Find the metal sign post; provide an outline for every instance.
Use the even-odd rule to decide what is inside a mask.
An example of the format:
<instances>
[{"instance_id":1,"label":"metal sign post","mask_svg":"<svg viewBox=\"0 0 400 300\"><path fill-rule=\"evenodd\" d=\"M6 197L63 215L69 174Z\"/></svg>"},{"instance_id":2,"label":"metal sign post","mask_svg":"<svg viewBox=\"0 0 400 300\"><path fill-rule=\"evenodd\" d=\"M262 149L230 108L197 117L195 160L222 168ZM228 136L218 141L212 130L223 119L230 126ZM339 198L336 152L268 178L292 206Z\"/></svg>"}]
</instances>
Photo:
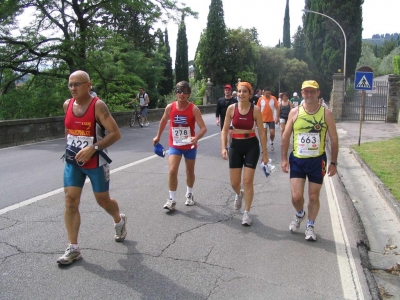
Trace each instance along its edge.
<instances>
[{"instance_id":1,"label":"metal sign post","mask_svg":"<svg viewBox=\"0 0 400 300\"><path fill-rule=\"evenodd\" d=\"M358 146L360 146L361 136L362 122L364 114L365 100L365 92L366 91L362 90L362 98L360 114L360 124L359 133Z\"/></svg>"},{"instance_id":2,"label":"metal sign post","mask_svg":"<svg viewBox=\"0 0 400 300\"><path fill-rule=\"evenodd\" d=\"M373 90L373 76L374 78L373 70L369 67L364 66L358 69L355 74L354 87L355 90L361 90L362 92L362 103L360 113L360 124L359 133L358 146L360 146L361 139L361 135L362 123L364 117L365 103L365 92L366 90L370 91Z\"/></svg>"}]
</instances>

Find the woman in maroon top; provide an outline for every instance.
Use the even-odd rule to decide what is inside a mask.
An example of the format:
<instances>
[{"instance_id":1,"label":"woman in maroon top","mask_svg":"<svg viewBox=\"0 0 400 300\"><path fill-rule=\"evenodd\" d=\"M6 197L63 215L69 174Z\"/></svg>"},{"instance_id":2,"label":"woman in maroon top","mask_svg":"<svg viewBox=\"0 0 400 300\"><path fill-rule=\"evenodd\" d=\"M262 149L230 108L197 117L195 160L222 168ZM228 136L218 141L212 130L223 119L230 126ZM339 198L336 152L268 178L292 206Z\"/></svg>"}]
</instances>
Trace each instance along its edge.
<instances>
[{"instance_id":1,"label":"woman in maroon top","mask_svg":"<svg viewBox=\"0 0 400 300\"><path fill-rule=\"evenodd\" d=\"M266 165L269 160L266 145L266 139L261 112L260 108L251 103L250 100L253 95L253 91L251 85L245 81L238 84L238 103L230 105L227 110L224 125L221 134L222 157L228 160L228 154L226 142L231 122L233 127L232 140L229 151L229 157L230 179L232 187L236 194L235 198L234 207L237 211L241 209L243 197L245 200L245 210L243 216L242 225L250 226L252 222L249 213L253 199L254 193L254 176L260 154L260 144L255 132L255 122L257 126L262 148L262 160ZM242 172L243 170L243 185L244 189L241 189L241 184Z\"/></svg>"}]
</instances>

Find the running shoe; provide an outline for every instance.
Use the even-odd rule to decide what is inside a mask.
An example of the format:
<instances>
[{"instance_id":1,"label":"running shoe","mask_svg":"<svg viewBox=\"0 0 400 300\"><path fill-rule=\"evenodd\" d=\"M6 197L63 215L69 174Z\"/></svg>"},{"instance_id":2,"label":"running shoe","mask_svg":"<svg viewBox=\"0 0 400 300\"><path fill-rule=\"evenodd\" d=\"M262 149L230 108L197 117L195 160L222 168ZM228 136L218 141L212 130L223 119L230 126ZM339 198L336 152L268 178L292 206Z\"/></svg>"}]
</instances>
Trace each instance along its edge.
<instances>
[{"instance_id":1,"label":"running shoe","mask_svg":"<svg viewBox=\"0 0 400 300\"><path fill-rule=\"evenodd\" d=\"M242 202L243 198L244 190L240 190L240 195L235 195L234 205L234 209L239 211L242 206Z\"/></svg>"},{"instance_id":2,"label":"running shoe","mask_svg":"<svg viewBox=\"0 0 400 300\"><path fill-rule=\"evenodd\" d=\"M242 221L242 225L245 226L250 226L252 225L252 221L248 213L246 212L244 212Z\"/></svg>"},{"instance_id":3,"label":"running shoe","mask_svg":"<svg viewBox=\"0 0 400 300\"><path fill-rule=\"evenodd\" d=\"M290 224L289 229L292 232L296 232L299 228L301 223L305 218L306 214L304 211L304 214L302 218L301 218L296 215L295 216L293 220Z\"/></svg>"},{"instance_id":4,"label":"running shoe","mask_svg":"<svg viewBox=\"0 0 400 300\"><path fill-rule=\"evenodd\" d=\"M176 208L176 201L171 200L173 199L168 199L167 203L164 205L164 209L169 209L167 210L172 211L176 209L175 206Z\"/></svg>"},{"instance_id":5,"label":"running shoe","mask_svg":"<svg viewBox=\"0 0 400 300\"><path fill-rule=\"evenodd\" d=\"M147 122L143 125L147 127L148 125L149 127L149 122Z\"/></svg>"},{"instance_id":6,"label":"running shoe","mask_svg":"<svg viewBox=\"0 0 400 300\"><path fill-rule=\"evenodd\" d=\"M193 206L195 204L194 199L194 195L192 193L188 193L186 196L186 200L185 205L188 206Z\"/></svg>"},{"instance_id":7,"label":"running shoe","mask_svg":"<svg viewBox=\"0 0 400 300\"><path fill-rule=\"evenodd\" d=\"M59 257L57 261L58 264L63 265L68 265L72 263L74 261L81 259L82 257L81 253L79 248L75 249L72 248L72 245L69 245L66 250L63 256Z\"/></svg>"},{"instance_id":8,"label":"running shoe","mask_svg":"<svg viewBox=\"0 0 400 300\"><path fill-rule=\"evenodd\" d=\"M143 123L139 123L140 127L143 127Z\"/></svg>"},{"instance_id":9,"label":"running shoe","mask_svg":"<svg viewBox=\"0 0 400 300\"><path fill-rule=\"evenodd\" d=\"M314 228L313 226L309 226L306 228L305 235L305 239L308 241L316 241L317 239L316 234L314 232Z\"/></svg>"},{"instance_id":10,"label":"running shoe","mask_svg":"<svg viewBox=\"0 0 400 300\"><path fill-rule=\"evenodd\" d=\"M271 141L270 147L271 145L271 151L274 151L274 145Z\"/></svg>"},{"instance_id":11,"label":"running shoe","mask_svg":"<svg viewBox=\"0 0 400 300\"><path fill-rule=\"evenodd\" d=\"M114 225L116 233L115 236L115 241L118 242L122 242L126 238L127 232L126 228L127 218L124 214L120 214L122 220L124 221L122 225L119 226L115 225Z\"/></svg>"}]
</instances>

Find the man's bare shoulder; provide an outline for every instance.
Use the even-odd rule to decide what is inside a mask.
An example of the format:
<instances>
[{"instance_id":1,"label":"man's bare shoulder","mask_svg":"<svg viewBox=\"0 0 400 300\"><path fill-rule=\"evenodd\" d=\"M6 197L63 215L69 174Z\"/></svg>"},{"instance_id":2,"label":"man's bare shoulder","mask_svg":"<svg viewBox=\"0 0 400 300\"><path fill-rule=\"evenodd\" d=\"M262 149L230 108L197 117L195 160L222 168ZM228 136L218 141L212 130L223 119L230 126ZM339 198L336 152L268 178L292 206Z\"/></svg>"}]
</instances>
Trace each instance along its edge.
<instances>
[{"instance_id":1,"label":"man's bare shoulder","mask_svg":"<svg viewBox=\"0 0 400 300\"><path fill-rule=\"evenodd\" d=\"M71 98L66 100L65 100L63 104L63 108L65 112L66 112L66 111L71 100Z\"/></svg>"}]
</instances>

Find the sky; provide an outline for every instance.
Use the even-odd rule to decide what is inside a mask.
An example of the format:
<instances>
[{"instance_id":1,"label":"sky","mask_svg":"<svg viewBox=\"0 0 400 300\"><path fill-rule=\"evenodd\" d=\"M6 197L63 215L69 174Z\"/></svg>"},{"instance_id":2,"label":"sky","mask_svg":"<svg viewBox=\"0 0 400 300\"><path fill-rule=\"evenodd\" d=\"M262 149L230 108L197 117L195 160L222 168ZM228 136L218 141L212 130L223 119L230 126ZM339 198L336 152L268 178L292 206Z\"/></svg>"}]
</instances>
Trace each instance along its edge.
<instances>
[{"instance_id":1,"label":"sky","mask_svg":"<svg viewBox=\"0 0 400 300\"><path fill-rule=\"evenodd\" d=\"M281 40L282 43L284 17L286 4L286 0L222 0L223 4L225 25L229 28L250 28L254 27L257 29L262 46L274 47ZM400 0L364 0L363 9L363 38L371 38L373 34L400 33L400 23L398 20L398 12L400 9ZM206 28L207 24L207 19L211 0L183 0L183 2L194 11L199 13L198 20L191 17L185 18L186 31L188 42L188 59L193 61L202 30ZM289 0L290 24L290 35L292 36L296 33L298 26L302 26L302 19L304 4L304 0ZM171 22L167 26L172 60L175 61L176 51L176 41L178 29L178 25ZM164 30L165 26L160 28Z\"/></svg>"}]
</instances>

